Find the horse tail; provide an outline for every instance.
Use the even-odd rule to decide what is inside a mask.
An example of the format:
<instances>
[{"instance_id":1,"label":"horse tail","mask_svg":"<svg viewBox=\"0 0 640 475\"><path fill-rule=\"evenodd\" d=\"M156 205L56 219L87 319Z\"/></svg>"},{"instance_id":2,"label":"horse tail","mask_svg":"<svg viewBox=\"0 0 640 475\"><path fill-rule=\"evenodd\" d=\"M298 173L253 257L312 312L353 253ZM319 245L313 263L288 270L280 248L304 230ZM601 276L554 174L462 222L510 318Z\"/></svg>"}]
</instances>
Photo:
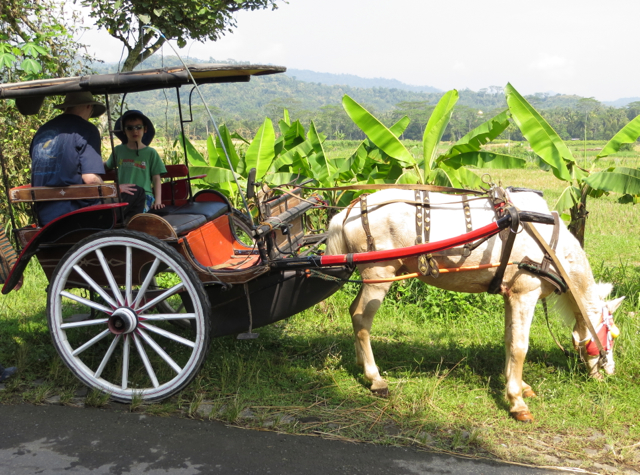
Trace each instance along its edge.
<instances>
[{"instance_id":1,"label":"horse tail","mask_svg":"<svg viewBox=\"0 0 640 475\"><path fill-rule=\"evenodd\" d=\"M335 255L346 254L348 250L343 230L343 224L341 214L339 214L332 219L329 224L327 244L327 248L326 251L328 255Z\"/></svg>"}]
</instances>

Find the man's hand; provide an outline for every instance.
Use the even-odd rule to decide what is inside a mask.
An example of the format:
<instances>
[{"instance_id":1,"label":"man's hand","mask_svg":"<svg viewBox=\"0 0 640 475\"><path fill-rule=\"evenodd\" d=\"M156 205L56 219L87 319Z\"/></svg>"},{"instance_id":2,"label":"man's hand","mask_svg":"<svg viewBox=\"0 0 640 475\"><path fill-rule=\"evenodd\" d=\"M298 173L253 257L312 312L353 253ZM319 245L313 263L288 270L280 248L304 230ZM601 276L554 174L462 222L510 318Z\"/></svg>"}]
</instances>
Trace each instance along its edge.
<instances>
[{"instance_id":1,"label":"man's hand","mask_svg":"<svg viewBox=\"0 0 640 475\"><path fill-rule=\"evenodd\" d=\"M134 195L136 190L136 185L132 184L120 184L119 188L121 193L125 193L127 194Z\"/></svg>"}]
</instances>

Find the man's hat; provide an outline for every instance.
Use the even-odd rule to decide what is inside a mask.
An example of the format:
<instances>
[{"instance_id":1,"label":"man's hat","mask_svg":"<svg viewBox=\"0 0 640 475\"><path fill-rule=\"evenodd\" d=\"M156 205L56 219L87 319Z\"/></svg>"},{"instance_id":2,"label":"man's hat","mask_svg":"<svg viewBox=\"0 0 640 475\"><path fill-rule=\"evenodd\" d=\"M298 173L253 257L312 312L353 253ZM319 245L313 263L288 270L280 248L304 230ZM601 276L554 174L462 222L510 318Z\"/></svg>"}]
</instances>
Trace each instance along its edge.
<instances>
[{"instance_id":1,"label":"man's hat","mask_svg":"<svg viewBox=\"0 0 640 475\"><path fill-rule=\"evenodd\" d=\"M102 115L106 110L106 106L102 103L94 100L93 95L88 91L83 91L79 92L75 92L67 93L63 103L55 106L56 109L64 110L71 107L85 105L93 105L94 107L91 118L96 118Z\"/></svg>"},{"instance_id":2,"label":"man's hat","mask_svg":"<svg viewBox=\"0 0 640 475\"><path fill-rule=\"evenodd\" d=\"M145 127L147 129L142 138L142 143L149 146L155 135L155 129L150 119L144 115L140 110L127 110L116 122L114 128L114 133L123 144L127 144L128 139L124 130L124 123L127 118L133 116L141 118Z\"/></svg>"}]
</instances>

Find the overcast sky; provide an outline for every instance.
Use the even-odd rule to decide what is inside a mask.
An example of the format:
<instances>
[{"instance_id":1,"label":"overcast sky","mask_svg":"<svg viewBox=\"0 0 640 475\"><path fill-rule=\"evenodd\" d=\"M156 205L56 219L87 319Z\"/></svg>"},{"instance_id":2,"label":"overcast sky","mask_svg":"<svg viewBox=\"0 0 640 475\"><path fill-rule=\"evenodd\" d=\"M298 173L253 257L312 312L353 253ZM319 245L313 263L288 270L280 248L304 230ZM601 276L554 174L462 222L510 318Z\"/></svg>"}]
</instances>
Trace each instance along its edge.
<instances>
[{"instance_id":1,"label":"overcast sky","mask_svg":"<svg viewBox=\"0 0 640 475\"><path fill-rule=\"evenodd\" d=\"M493 85L503 86L510 81L521 93L548 92L572 94L604 100L640 96L640 62L635 48L638 44L637 22L640 17L640 1L635 0L361 0L290 0L274 10L237 13L238 28L218 42L192 43L180 53L204 59L249 61L260 64L275 64L297 69L307 69L319 72L352 74L369 78L379 77L396 79L411 85L429 85L443 90L469 88L475 91ZM118 61L122 45L104 32L87 32L82 39L98 57L106 61ZM172 55L171 51L165 46L163 54Z\"/></svg>"}]
</instances>

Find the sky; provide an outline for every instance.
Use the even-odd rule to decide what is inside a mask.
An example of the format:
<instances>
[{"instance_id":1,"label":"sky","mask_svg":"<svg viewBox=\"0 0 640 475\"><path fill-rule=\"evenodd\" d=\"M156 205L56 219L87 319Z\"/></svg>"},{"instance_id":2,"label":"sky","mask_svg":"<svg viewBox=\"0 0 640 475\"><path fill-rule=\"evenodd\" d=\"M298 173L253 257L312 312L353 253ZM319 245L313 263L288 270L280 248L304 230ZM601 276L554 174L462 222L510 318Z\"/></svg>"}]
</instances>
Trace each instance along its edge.
<instances>
[{"instance_id":1,"label":"sky","mask_svg":"<svg viewBox=\"0 0 640 475\"><path fill-rule=\"evenodd\" d=\"M407 84L432 86L444 90L469 88L475 91L491 86L504 86L509 82L522 94L541 92L572 94L608 101L626 97L640 97L640 62L634 53L638 40L636 20L640 17L640 1L635 0L367 0L288 0L289 3L279 2L279 9L236 13L237 28L217 42L192 42L179 53L202 59L249 61L256 64L272 64L327 73L396 79ZM119 61L123 46L103 31L93 30L85 33L81 39L97 57L108 62ZM167 46L163 54L173 55Z\"/></svg>"}]
</instances>

